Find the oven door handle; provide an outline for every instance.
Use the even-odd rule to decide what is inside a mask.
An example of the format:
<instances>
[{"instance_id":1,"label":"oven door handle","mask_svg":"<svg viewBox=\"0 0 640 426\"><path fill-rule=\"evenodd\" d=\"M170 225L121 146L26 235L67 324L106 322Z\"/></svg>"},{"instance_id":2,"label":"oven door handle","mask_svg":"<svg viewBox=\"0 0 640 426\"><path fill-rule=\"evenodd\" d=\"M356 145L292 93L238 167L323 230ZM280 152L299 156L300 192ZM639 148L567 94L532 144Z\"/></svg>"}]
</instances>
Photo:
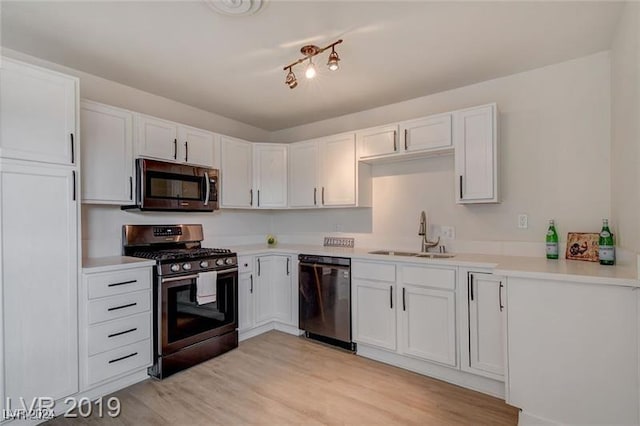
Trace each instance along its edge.
<instances>
[{"instance_id":1,"label":"oven door handle","mask_svg":"<svg viewBox=\"0 0 640 426\"><path fill-rule=\"evenodd\" d=\"M218 275L225 275L223 274L238 272L238 268L237 267L235 268L231 268L218 271Z\"/></svg>"},{"instance_id":2,"label":"oven door handle","mask_svg":"<svg viewBox=\"0 0 640 426\"><path fill-rule=\"evenodd\" d=\"M164 283L178 281L183 280L196 279L200 276L197 274L192 274L190 275L186 275L174 277L161 278L161 282Z\"/></svg>"},{"instance_id":3,"label":"oven door handle","mask_svg":"<svg viewBox=\"0 0 640 426\"><path fill-rule=\"evenodd\" d=\"M204 172L205 184L206 188L204 204L206 207L209 203L210 193L210 183L209 176L207 172Z\"/></svg>"}]
</instances>

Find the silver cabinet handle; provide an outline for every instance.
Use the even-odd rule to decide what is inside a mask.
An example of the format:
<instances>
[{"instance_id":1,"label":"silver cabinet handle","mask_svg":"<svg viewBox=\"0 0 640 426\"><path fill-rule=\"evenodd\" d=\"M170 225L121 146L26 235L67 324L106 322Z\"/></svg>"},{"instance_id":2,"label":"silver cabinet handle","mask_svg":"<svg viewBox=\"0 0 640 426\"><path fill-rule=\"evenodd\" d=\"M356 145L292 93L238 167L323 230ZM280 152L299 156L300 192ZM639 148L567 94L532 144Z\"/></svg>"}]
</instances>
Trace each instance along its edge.
<instances>
[{"instance_id":1,"label":"silver cabinet handle","mask_svg":"<svg viewBox=\"0 0 640 426\"><path fill-rule=\"evenodd\" d=\"M501 281L499 284L499 308L500 312L502 312L504 308L503 302L502 299L502 290L504 286L503 285Z\"/></svg>"}]
</instances>

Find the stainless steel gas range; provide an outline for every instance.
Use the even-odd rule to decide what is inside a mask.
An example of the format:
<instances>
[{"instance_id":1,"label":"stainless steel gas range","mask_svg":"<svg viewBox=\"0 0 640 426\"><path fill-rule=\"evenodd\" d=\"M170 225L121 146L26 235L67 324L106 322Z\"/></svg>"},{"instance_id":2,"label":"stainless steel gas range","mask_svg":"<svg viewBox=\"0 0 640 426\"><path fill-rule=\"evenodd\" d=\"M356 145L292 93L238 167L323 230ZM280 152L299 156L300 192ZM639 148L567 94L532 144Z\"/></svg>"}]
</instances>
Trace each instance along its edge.
<instances>
[{"instance_id":1,"label":"stainless steel gas range","mask_svg":"<svg viewBox=\"0 0 640 426\"><path fill-rule=\"evenodd\" d=\"M202 225L124 225L123 230L124 255L157 260L154 274L154 365L149 368L149 375L160 379L226 352L238 346L237 318L238 314L238 278L237 255L226 249L213 249L200 247L203 237Z\"/></svg>"}]
</instances>

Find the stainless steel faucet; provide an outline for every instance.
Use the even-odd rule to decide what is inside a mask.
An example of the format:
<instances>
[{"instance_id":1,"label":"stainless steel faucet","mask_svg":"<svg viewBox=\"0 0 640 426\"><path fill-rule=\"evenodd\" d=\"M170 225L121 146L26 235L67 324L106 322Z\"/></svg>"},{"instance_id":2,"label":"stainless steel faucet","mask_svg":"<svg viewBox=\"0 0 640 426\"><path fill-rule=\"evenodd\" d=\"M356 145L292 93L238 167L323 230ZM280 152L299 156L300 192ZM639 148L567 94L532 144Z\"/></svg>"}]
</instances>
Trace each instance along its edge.
<instances>
[{"instance_id":1,"label":"stainless steel faucet","mask_svg":"<svg viewBox=\"0 0 640 426\"><path fill-rule=\"evenodd\" d=\"M434 242L428 240L428 226L427 219L425 211L422 211L420 217L420 222L418 234L420 236L422 236L421 252L427 252L429 248L438 246L440 241L440 237Z\"/></svg>"}]
</instances>

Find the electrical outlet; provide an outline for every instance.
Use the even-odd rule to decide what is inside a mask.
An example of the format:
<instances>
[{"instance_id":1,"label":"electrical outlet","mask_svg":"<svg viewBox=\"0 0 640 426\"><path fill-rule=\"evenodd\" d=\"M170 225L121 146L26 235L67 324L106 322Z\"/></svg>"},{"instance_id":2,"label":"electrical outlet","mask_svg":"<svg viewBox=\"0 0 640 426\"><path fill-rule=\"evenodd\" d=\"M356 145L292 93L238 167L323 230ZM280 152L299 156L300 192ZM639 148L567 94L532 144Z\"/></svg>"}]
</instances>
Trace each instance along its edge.
<instances>
[{"instance_id":1,"label":"electrical outlet","mask_svg":"<svg viewBox=\"0 0 640 426\"><path fill-rule=\"evenodd\" d=\"M526 214L519 214L518 217L518 228L523 229L527 229L528 227L528 215Z\"/></svg>"},{"instance_id":2,"label":"electrical outlet","mask_svg":"<svg viewBox=\"0 0 640 426\"><path fill-rule=\"evenodd\" d=\"M455 228L452 226L441 226L441 229L440 236L444 239L452 240L455 239Z\"/></svg>"}]
</instances>

